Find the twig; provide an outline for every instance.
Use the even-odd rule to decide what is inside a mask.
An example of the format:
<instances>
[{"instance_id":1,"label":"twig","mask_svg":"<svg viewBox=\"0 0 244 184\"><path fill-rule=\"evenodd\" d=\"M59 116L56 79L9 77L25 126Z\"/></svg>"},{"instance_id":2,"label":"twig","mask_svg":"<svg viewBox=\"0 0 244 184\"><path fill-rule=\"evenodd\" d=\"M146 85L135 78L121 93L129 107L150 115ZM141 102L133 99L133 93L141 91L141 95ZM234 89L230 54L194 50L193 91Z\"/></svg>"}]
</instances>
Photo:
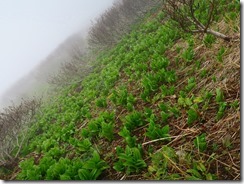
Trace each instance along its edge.
<instances>
[{"instance_id":1,"label":"twig","mask_svg":"<svg viewBox=\"0 0 244 184\"><path fill-rule=\"evenodd\" d=\"M175 138L179 136L173 136L171 137L166 137L158 139L157 139L143 143L142 146L156 142L163 140L165 140L171 138Z\"/></svg>"},{"instance_id":2,"label":"twig","mask_svg":"<svg viewBox=\"0 0 244 184\"><path fill-rule=\"evenodd\" d=\"M125 176L126 178L126 173L125 175L119 180L124 180Z\"/></svg>"},{"instance_id":3,"label":"twig","mask_svg":"<svg viewBox=\"0 0 244 184\"><path fill-rule=\"evenodd\" d=\"M233 165L238 168L239 166L234 163L233 159L230 154L229 152L228 154L229 156Z\"/></svg>"},{"instance_id":4,"label":"twig","mask_svg":"<svg viewBox=\"0 0 244 184\"><path fill-rule=\"evenodd\" d=\"M232 180L236 180L240 175L240 172L239 174Z\"/></svg>"},{"instance_id":5,"label":"twig","mask_svg":"<svg viewBox=\"0 0 244 184\"><path fill-rule=\"evenodd\" d=\"M184 134L180 136L176 137L176 139L175 139L167 144L168 145L169 145L178 140L177 138L179 138L186 136L186 135L190 135L192 133L186 133L188 134Z\"/></svg>"},{"instance_id":6,"label":"twig","mask_svg":"<svg viewBox=\"0 0 244 184\"><path fill-rule=\"evenodd\" d=\"M166 159L167 159L174 165L176 169L182 173L182 175L185 175L185 172L178 167L175 163L175 162L170 159L166 154L162 153Z\"/></svg>"},{"instance_id":7,"label":"twig","mask_svg":"<svg viewBox=\"0 0 244 184\"><path fill-rule=\"evenodd\" d=\"M185 134L177 136L173 136L165 138L162 138L150 141L142 144L142 146L145 145L159 141L170 138L176 138L174 140L167 144L168 145L172 143L173 142L174 142L180 138L190 134L191 133L186 133L188 134ZM155 152L155 153L159 152L162 148L160 148L160 149Z\"/></svg>"},{"instance_id":8,"label":"twig","mask_svg":"<svg viewBox=\"0 0 244 184\"><path fill-rule=\"evenodd\" d=\"M83 129L81 128L85 127L88 122L88 121L84 123L83 124L81 127L80 126L78 130Z\"/></svg>"}]
</instances>

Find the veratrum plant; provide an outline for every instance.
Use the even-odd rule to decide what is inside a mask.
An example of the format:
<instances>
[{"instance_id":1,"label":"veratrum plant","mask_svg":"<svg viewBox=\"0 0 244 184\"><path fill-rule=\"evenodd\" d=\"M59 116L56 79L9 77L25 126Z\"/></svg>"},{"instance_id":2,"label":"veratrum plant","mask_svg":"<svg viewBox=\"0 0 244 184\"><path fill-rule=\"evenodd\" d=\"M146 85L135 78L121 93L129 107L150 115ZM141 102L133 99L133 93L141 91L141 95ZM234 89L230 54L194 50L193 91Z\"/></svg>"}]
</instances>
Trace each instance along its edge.
<instances>
[{"instance_id":1,"label":"veratrum plant","mask_svg":"<svg viewBox=\"0 0 244 184\"><path fill-rule=\"evenodd\" d=\"M185 88L186 92L190 92L196 85L196 82L194 77L192 77L188 79L188 83L186 87Z\"/></svg>"},{"instance_id":2,"label":"veratrum plant","mask_svg":"<svg viewBox=\"0 0 244 184\"><path fill-rule=\"evenodd\" d=\"M17 179L20 180L40 180L41 178L41 172L39 167L35 165L34 164L34 158L32 157L33 158L25 159L27 160L21 162L20 164L21 172L18 174Z\"/></svg>"},{"instance_id":3,"label":"veratrum plant","mask_svg":"<svg viewBox=\"0 0 244 184\"><path fill-rule=\"evenodd\" d=\"M65 174L65 173L69 167L72 163L70 162L72 161L66 158L61 157L59 160L49 167L47 171L46 170L46 175L45 179L50 180L59 180L61 175Z\"/></svg>"},{"instance_id":4,"label":"veratrum plant","mask_svg":"<svg viewBox=\"0 0 244 184\"><path fill-rule=\"evenodd\" d=\"M193 47L188 47L182 54L182 58L187 62L189 62L193 60L194 56L194 52Z\"/></svg>"},{"instance_id":5,"label":"veratrum plant","mask_svg":"<svg viewBox=\"0 0 244 184\"><path fill-rule=\"evenodd\" d=\"M150 62L150 66L153 71L157 71L163 68L166 68L169 64L169 60L166 58L162 58L162 57L161 55L158 55L154 56L154 57L151 63Z\"/></svg>"},{"instance_id":6,"label":"veratrum plant","mask_svg":"<svg viewBox=\"0 0 244 184\"><path fill-rule=\"evenodd\" d=\"M89 139L85 139L77 143L78 149L79 151L84 152L89 151L91 149L92 145L92 144Z\"/></svg>"},{"instance_id":7,"label":"veratrum plant","mask_svg":"<svg viewBox=\"0 0 244 184\"><path fill-rule=\"evenodd\" d=\"M130 131L137 127L141 126L145 124L145 121L143 119L142 113L135 111L125 117L124 124L129 131Z\"/></svg>"},{"instance_id":8,"label":"veratrum plant","mask_svg":"<svg viewBox=\"0 0 244 184\"><path fill-rule=\"evenodd\" d=\"M192 123L200 119L199 118L198 108L197 104L194 104L187 112L188 116L187 123L189 126L193 124Z\"/></svg>"},{"instance_id":9,"label":"veratrum plant","mask_svg":"<svg viewBox=\"0 0 244 184\"><path fill-rule=\"evenodd\" d=\"M223 102L224 100L224 95L222 90L218 88L216 90L216 102L219 103Z\"/></svg>"},{"instance_id":10,"label":"veratrum plant","mask_svg":"<svg viewBox=\"0 0 244 184\"><path fill-rule=\"evenodd\" d=\"M157 124L154 123L156 122L151 121L148 128L147 127L147 132L144 134L148 137L153 140L153 139L166 138L165 140L170 140L169 135L169 125L167 125L162 128L159 128L161 127Z\"/></svg>"},{"instance_id":11,"label":"veratrum plant","mask_svg":"<svg viewBox=\"0 0 244 184\"><path fill-rule=\"evenodd\" d=\"M133 148L128 147L130 146L126 146L125 152L121 152L119 153L117 152L119 160L119 161L115 163L113 168L116 170L122 172L120 171L126 170L126 174L128 175L135 172L136 173L137 173L142 169L146 167L147 167L147 165L144 160L143 160L139 149L135 147Z\"/></svg>"},{"instance_id":12,"label":"veratrum plant","mask_svg":"<svg viewBox=\"0 0 244 184\"><path fill-rule=\"evenodd\" d=\"M123 105L121 106L127 107L128 110L132 110L133 109L133 105L135 101L135 97L132 94L128 93L128 92L125 86L121 86L118 91L113 90L113 92L110 98L114 104L119 105Z\"/></svg>"},{"instance_id":13,"label":"veratrum plant","mask_svg":"<svg viewBox=\"0 0 244 184\"><path fill-rule=\"evenodd\" d=\"M221 47L219 51L220 52L218 52L216 57L219 62L223 62L223 56L225 52L225 48L223 47Z\"/></svg>"},{"instance_id":14,"label":"veratrum plant","mask_svg":"<svg viewBox=\"0 0 244 184\"><path fill-rule=\"evenodd\" d=\"M207 168L203 165L203 163L199 161L200 162L193 161L193 168L191 169L187 169L187 171L185 171L189 174L186 175L186 179L189 180L215 180L217 179L216 175L209 173Z\"/></svg>"},{"instance_id":15,"label":"veratrum plant","mask_svg":"<svg viewBox=\"0 0 244 184\"><path fill-rule=\"evenodd\" d=\"M89 122L87 126L89 131L89 136L92 136L90 137L98 135L100 131L101 127L101 122L100 124L99 120L94 120L90 122Z\"/></svg>"},{"instance_id":16,"label":"veratrum plant","mask_svg":"<svg viewBox=\"0 0 244 184\"><path fill-rule=\"evenodd\" d=\"M99 98L101 99L97 99L96 104L97 106L103 108L107 107L107 105L106 98Z\"/></svg>"},{"instance_id":17,"label":"veratrum plant","mask_svg":"<svg viewBox=\"0 0 244 184\"><path fill-rule=\"evenodd\" d=\"M135 147L136 143L136 138L135 136L131 137L130 132L125 126L124 126L122 130L118 133L121 137L123 137L125 141L129 147Z\"/></svg>"},{"instance_id":18,"label":"veratrum plant","mask_svg":"<svg viewBox=\"0 0 244 184\"><path fill-rule=\"evenodd\" d=\"M205 46L210 47L211 47L212 44L216 41L216 37L210 34L207 34L204 39L203 42L205 45Z\"/></svg>"},{"instance_id":19,"label":"veratrum plant","mask_svg":"<svg viewBox=\"0 0 244 184\"><path fill-rule=\"evenodd\" d=\"M114 133L114 123L112 122L108 123L102 122L101 125L102 131L101 129L100 135L101 137L105 137L107 139L111 142L114 138L113 131Z\"/></svg>"},{"instance_id":20,"label":"veratrum plant","mask_svg":"<svg viewBox=\"0 0 244 184\"><path fill-rule=\"evenodd\" d=\"M105 161L101 160L100 156L97 151L94 151L93 156L92 158L87 161L83 163L82 169L79 169L78 172L79 178L82 180L95 180L99 177L103 170L108 169L106 168L110 168L109 167Z\"/></svg>"},{"instance_id":21,"label":"veratrum plant","mask_svg":"<svg viewBox=\"0 0 244 184\"><path fill-rule=\"evenodd\" d=\"M204 133L200 135L195 138L193 142L195 146L196 148L197 146L197 148L200 152L204 152L206 150L207 146L206 137L206 133Z\"/></svg>"},{"instance_id":22,"label":"veratrum plant","mask_svg":"<svg viewBox=\"0 0 244 184\"><path fill-rule=\"evenodd\" d=\"M191 99L187 97L188 98L179 97L178 100L178 105L185 107L190 106L193 104Z\"/></svg>"},{"instance_id":23,"label":"veratrum plant","mask_svg":"<svg viewBox=\"0 0 244 184\"><path fill-rule=\"evenodd\" d=\"M223 117L225 109L226 109L227 103L225 102L220 102L219 104L219 108L217 114L217 120L219 120Z\"/></svg>"}]
</instances>

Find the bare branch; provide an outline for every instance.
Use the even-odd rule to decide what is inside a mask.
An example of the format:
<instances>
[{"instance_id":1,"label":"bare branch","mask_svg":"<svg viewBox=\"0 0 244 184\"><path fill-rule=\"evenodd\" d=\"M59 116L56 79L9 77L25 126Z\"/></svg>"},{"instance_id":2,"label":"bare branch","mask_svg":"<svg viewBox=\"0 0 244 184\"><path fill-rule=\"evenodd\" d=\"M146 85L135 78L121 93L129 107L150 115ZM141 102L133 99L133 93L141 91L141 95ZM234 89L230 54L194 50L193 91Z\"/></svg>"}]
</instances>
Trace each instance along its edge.
<instances>
[{"instance_id":1,"label":"bare branch","mask_svg":"<svg viewBox=\"0 0 244 184\"><path fill-rule=\"evenodd\" d=\"M176 24L179 28L186 32L195 33L208 33L213 35L226 41L230 41L231 38L227 36L222 33L215 31L209 28L213 21L214 21L214 17L217 11L218 6L217 1L213 0L202 1L190 0L165 0L164 9L161 11L164 11L166 15L168 15ZM201 14L195 12L201 8L206 7L204 6L208 6L207 11L208 11L207 16L208 17L204 17L206 20L205 26L201 21Z\"/></svg>"}]
</instances>

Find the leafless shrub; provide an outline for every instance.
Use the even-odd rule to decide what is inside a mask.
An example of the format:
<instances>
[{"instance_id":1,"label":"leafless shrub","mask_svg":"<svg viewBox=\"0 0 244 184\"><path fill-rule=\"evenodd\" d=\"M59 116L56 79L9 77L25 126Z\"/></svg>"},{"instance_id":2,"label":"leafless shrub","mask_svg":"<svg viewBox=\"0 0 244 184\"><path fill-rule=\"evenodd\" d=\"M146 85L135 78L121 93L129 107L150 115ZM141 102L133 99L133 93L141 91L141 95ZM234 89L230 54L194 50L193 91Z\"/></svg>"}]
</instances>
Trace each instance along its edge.
<instances>
[{"instance_id":1,"label":"leafless shrub","mask_svg":"<svg viewBox=\"0 0 244 184\"><path fill-rule=\"evenodd\" d=\"M163 11L167 15L173 20L175 21L176 25L177 26L183 30L183 31L193 33L208 33L225 40L229 42L231 38L221 33L211 29L210 26L214 21L214 17L216 16L219 6L218 5L218 1L216 0L207 0L203 1L195 0L165 0L164 6L163 7ZM202 21L200 20L204 20L204 22ZM201 11L203 12L198 12Z\"/></svg>"},{"instance_id":2,"label":"leafless shrub","mask_svg":"<svg viewBox=\"0 0 244 184\"><path fill-rule=\"evenodd\" d=\"M55 52L53 58L58 61L56 62L62 63L55 67L59 69L55 71L57 72L52 72L47 80L49 84L53 87L63 87L69 84L74 80L81 80L85 74L86 74L89 69L88 60L86 59L87 53L86 46L86 42L82 37L82 36L78 34L74 34L65 41Z\"/></svg>"},{"instance_id":3,"label":"leafless shrub","mask_svg":"<svg viewBox=\"0 0 244 184\"><path fill-rule=\"evenodd\" d=\"M54 86L59 87L63 87L69 85L74 81L81 81L84 76L87 75L90 70L91 66L86 62L86 60L81 59L77 60L73 59L75 60L72 60L62 63L60 68L57 74L50 76L49 80L48 78L48 83Z\"/></svg>"},{"instance_id":4,"label":"leafless shrub","mask_svg":"<svg viewBox=\"0 0 244 184\"><path fill-rule=\"evenodd\" d=\"M163 2L159 0L118 0L113 5L113 6L103 13L90 28L88 42L89 46L93 49L102 49L111 47L115 44L127 33L131 30L131 26L137 23L149 10Z\"/></svg>"},{"instance_id":5,"label":"leafless shrub","mask_svg":"<svg viewBox=\"0 0 244 184\"><path fill-rule=\"evenodd\" d=\"M26 140L26 136L29 128L37 111L41 104L41 99L37 99L25 100L23 99L21 103L18 105L14 105L4 108L2 112L0 114L0 163L3 165L10 163L17 158L22 147Z\"/></svg>"}]
</instances>

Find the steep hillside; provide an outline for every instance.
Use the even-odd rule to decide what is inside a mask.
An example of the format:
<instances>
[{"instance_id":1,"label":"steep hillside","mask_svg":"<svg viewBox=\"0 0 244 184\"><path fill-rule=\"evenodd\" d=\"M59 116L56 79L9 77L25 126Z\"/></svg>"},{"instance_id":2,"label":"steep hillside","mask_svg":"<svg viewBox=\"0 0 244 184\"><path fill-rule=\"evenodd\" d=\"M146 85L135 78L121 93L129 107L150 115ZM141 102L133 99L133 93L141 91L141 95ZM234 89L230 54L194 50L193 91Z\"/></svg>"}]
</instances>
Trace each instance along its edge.
<instances>
[{"instance_id":1,"label":"steep hillside","mask_svg":"<svg viewBox=\"0 0 244 184\"><path fill-rule=\"evenodd\" d=\"M227 42L210 35L194 35L181 32L174 28L171 20L165 20L165 15L160 11L151 15L140 25L111 50L100 54L94 62L94 71L86 77L82 82L74 84L60 92L47 104L43 106L29 134L29 140L21 152L21 157L10 166L1 168L1 178L11 180L91 180L95 179L112 180L240 180L240 41L238 36L240 32L240 4L233 0L223 8L225 15L220 14L219 21L212 27L227 35L233 35L237 38ZM221 1L223 6L227 4Z\"/></svg>"}]
</instances>

